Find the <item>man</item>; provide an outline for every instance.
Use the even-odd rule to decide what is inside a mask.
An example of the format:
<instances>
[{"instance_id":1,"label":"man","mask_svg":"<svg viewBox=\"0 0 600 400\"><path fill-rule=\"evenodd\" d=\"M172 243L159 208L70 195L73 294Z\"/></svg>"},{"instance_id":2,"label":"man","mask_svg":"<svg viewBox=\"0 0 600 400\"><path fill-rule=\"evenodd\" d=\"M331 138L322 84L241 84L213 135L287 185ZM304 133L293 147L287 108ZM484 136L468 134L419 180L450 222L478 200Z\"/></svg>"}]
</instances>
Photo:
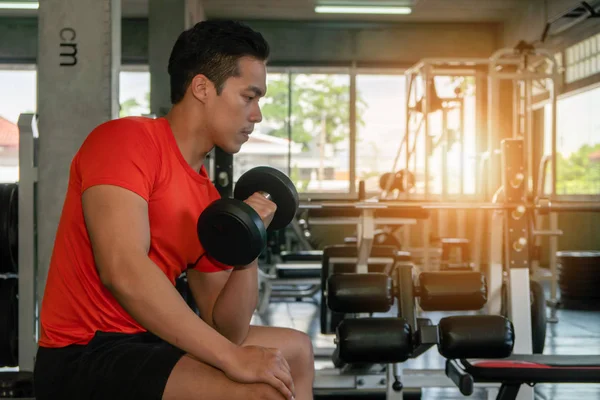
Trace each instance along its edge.
<instances>
[{"instance_id":1,"label":"man","mask_svg":"<svg viewBox=\"0 0 600 400\"><path fill-rule=\"evenodd\" d=\"M262 118L258 102L266 91L266 62L270 49L261 35L240 24L227 21L203 22L182 33L175 44L169 61L172 108L166 117L155 119L132 117L110 121L97 127L86 139L71 163L69 184L57 234L41 311L41 335L34 374L37 399L255 399L311 399L314 368L311 341L304 333L289 329L249 326L257 301L257 261L238 269L223 265L205 254L194 227L202 210L219 195L202 166L207 153L216 145L228 153L236 153ZM190 286L202 318L192 312L174 286L175 279L186 269ZM258 193L246 200L268 225L272 219L276 206ZM233 252L238 244L230 243Z\"/></svg>"}]
</instances>

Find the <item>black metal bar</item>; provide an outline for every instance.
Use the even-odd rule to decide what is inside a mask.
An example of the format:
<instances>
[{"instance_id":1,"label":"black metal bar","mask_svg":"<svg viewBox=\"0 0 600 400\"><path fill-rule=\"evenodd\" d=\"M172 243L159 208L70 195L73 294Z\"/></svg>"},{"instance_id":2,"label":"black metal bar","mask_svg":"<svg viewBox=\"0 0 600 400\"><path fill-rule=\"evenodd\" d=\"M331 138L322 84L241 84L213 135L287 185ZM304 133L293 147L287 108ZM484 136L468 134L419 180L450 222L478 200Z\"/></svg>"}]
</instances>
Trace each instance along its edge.
<instances>
[{"instance_id":1,"label":"black metal bar","mask_svg":"<svg viewBox=\"0 0 600 400\"><path fill-rule=\"evenodd\" d=\"M292 173L291 168L292 141L292 89L293 91L292 84L292 75L291 71L288 71L288 113L287 117L288 149L288 153L287 162L288 160L287 173L290 177Z\"/></svg>"},{"instance_id":2,"label":"black metal bar","mask_svg":"<svg viewBox=\"0 0 600 400\"><path fill-rule=\"evenodd\" d=\"M215 147L214 156L214 164L215 168L214 179L214 184L223 199L232 197L233 191L233 155L228 153L227 153L218 147Z\"/></svg>"},{"instance_id":3,"label":"black metal bar","mask_svg":"<svg viewBox=\"0 0 600 400\"><path fill-rule=\"evenodd\" d=\"M544 204L522 203L515 202L499 203L475 202L470 203L418 202L400 202L392 201L372 202L368 201L362 202L305 202L300 204L299 209L324 209L341 210L353 208L358 210L362 209L379 210L417 211L430 210L513 210L521 208L537 210L542 213L555 212L561 213L566 212L600 212L600 202L565 203L557 202Z\"/></svg>"},{"instance_id":4,"label":"black metal bar","mask_svg":"<svg viewBox=\"0 0 600 400\"><path fill-rule=\"evenodd\" d=\"M520 388L520 384L513 384L503 383L496 398L496 400L516 400Z\"/></svg>"},{"instance_id":5,"label":"black metal bar","mask_svg":"<svg viewBox=\"0 0 600 400\"><path fill-rule=\"evenodd\" d=\"M446 362L445 371L446 375L450 378L464 396L468 396L472 395L473 391L474 384L474 380L471 374L467 373L464 369L460 367L457 361L453 360L447 360Z\"/></svg>"}]
</instances>

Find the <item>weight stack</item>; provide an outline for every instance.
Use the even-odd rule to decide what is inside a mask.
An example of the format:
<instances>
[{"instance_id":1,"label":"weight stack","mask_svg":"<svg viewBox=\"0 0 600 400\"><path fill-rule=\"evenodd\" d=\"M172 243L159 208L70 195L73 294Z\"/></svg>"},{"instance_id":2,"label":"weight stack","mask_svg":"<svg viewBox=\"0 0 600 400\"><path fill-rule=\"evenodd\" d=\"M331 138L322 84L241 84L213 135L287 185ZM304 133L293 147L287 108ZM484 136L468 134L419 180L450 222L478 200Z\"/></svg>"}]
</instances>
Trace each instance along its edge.
<instances>
[{"instance_id":1,"label":"weight stack","mask_svg":"<svg viewBox=\"0 0 600 400\"><path fill-rule=\"evenodd\" d=\"M0 368L5 367L16 367L18 363L18 278L0 278Z\"/></svg>"},{"instance_id":2,"label":"weight stack","mask_svg":"<svg viewBox=\"0 0 600 400\"><path fill-rule=\"evenodd\" d=\"M561 294L560 301L564 309L593 310L600 310L600 251L561 251L557 252L558 264L558 281Z\"/></svg>"},{"instance_id":3,"label":"weight stack","mask_svg":"<svg viewBox=\"0 0 600 400\"><path fill-rule=\"evenodd\" d=\"M11 184L0 184L0 274L16 274L18 271L18 186L15 182Z\"/></svg>"}]
</instances>

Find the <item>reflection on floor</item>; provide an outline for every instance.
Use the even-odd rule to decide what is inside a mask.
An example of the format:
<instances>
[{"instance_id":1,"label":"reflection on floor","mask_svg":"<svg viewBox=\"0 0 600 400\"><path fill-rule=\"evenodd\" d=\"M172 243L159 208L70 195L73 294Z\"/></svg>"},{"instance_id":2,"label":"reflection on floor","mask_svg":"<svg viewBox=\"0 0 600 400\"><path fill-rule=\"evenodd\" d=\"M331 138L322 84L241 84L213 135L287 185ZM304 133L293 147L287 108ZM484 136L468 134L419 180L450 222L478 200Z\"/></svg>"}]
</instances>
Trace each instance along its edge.
<instances>
[{"instance_id":1,"label":"reflection on floor","mask_svg":"<svg viewBox=\"0 0 600 400\"><path fill-rule=\"evenodd\" d=\"M544 354L555 355L600 355L600 311L590 311L558 310L559 323L549 324L547 334ZM334 346L333 337L320 334L318 295L313 302L306 301L300 302L295 301L271 303L267 312L262 316L255 316L252 324L277 326L293 328L308 333L312 339L315 350L315 367L319 372L334 368L329 356ZM546 400L600 400L600 383L598 384L542 384L535 386L535 399ZM477 388L472 396L464 397L455 387L449 388L427 388L423 390L422 400L437 399L487 399L489 391ZM444 368L444 361L434 348L415 360L411 360L401 366L406 369L416 369L439 370ZM429 313L425 315L435 323L447 313ZM489 394L494 394L491 398L495 398L494 390L490 390Z\"/></svg>"}]
</instances>

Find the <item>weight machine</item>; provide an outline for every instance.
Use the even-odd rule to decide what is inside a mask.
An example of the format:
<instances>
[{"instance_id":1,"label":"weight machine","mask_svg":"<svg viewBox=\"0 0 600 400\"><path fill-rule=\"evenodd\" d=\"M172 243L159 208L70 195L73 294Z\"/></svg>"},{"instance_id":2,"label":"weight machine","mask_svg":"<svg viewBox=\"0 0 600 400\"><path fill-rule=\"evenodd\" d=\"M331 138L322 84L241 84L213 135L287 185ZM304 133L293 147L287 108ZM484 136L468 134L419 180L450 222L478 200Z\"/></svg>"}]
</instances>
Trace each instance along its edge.
<instances>
[{"instance_id":1,"label":"weight machine","mask_svg":"<svg viewBox=\"0 0 600 400\"><path fill-rule=\"evenodd\" d=\"M534 304L537 308L544 333L546 324L543 292L530 279L545 279L551 281L551 321L556 321L557 289L556 255L558 236L562 234L558 227L558 212L600 212L600 205L596 203L559 203L556 198L556 99L559 80L559 66L551 53L520 42L515 48L501 49L486 59L426 59L407 71L407 117L405 134L378 202L363 201L345 205L360 213L355 216L360 237L360 217L382 215L384 210L437 210L444 213L450 210L477 210L477 219L474 252L477 270L486 265L480 252L483 247L488 246L488 313L505 315L514 323L516 340L514 350L516 354L531 355L534 351ZM429 111L442 110L443 128L451 107L461 110L460 127L464 127L464 101L456 98L445 100L434 91L434 77L439 76L472 76L475 81L476 105L476 131L487 133L479 137L483 142L479 149L476 193L481 201L488 201L497 188L501 188L494 197L495 203L453 203L447 191L448 175L442 176L442 202L431 201L429 155L431 151ZM539 95L551 105L550 129L552 144L552 153L544 155L534 153L534 144L542 138L534 136L533 107ZM422 164L425 179L418 194L416 190L398 193L390 198L392 185L401 159L407 170L417 171L417 142L425 147L425 158ZM550 237L549 271L540 268L536 254L542 237ZM422 235L423 249L422 266L431 264L429 248L430 222L426 219L423 223ZM301 208L323 209L323 218L327 208L339 213L344 207L342 203L328 202L328 204L303 204ZM410 225L404 225L403 250L414 251L410 246ZM533 387L521 387L517 399L533 399ZM546 199L544 191L546 178L551 179L551 192ZM422 114L415 126L411 125L410 114ZM441 143L448 143L448 129L442 129ZM464 164L464 135L459 133L461 141L461 159ZM423 86L420 99L415 88L419 83ZM512 111L506 112L506 105L512 101ZM550 227L545 229L543 222L547 217ZM484 225L488 226L489 236L485 237ZM362 243L368 247L369 234ZM424 179L415 172L417 182ZM441 216L440 227L445 224ZM533 302L532 307L522 306Z\"/></svg>"},{"instance_id":2,"label":"weight machine","mask_svg":"<svg viewBox=\"0 0 600 400\"><path fill-rule=\"evenodd\" d=\"M405 110L406 114L405 133L395 158L392 169L394 172L401 163L405 171L413 171L417 182L413 190L401 192L395 197L402 200L428 200L449 201L465 193L465 156L466 98L470 95L465 91L464 82L474 81L475 112L476 111L475 125L478 132L485 129L486 90L485 83L489 60L485 58L428 58L422 60L405 72L406 82L406 97ZM409 226L403 227L403 248L421 259L421 266L431 266L434 260L437 266L437 252L430 247L431 221L425 221L422 227L421 248L411 247L411 230ZM442 238L450 236L466 237L466 210L456 210L457 230L452 234L448 233L449 210L437 210L437 237ZM439 153L441 160L438 171L440 193L435 195L432 186L432 166L430 158L435 153ZM452 95L440 95L436 78L449 78L457 81ZM456 176L450 176L448 152L453 145L458 145L459 167ZM391 178L381 193L381 199L390 198ZM435 115L441 115L440 131L435 132L435 124L431 117ZM451 193L450 183L453 177L458 184L458 193ZM424 156L415 150L419 147L425 149Z\"/></svg>"},{"instance_id":3,"label":"weight machine","mask_svg":"<svg viewBox=\"0 0 600 400\"><path fill-rule=\"evenodd\" d=\"M38 137L37 118L36 114L21 114L18 121L19 133L19 191L18 195L19 213L18 223L19 237L18 253L19 257L19 264L18 337L18 355L19 362L18 366L20 371L34 371L35 361L39 331L38 300L42 298L45 282L39 282L43 278L38 275L37 260L36 231L36 210L38 173L37 166L38 159L37 154Z\"/></svg>"},{"instance_id":4,"label":"weight machine","mask_svg":"<svg viewBox=\"0 0 600 400\"><path fill-rule=\"evenodd\" d=\"M545 178L545 167L550 159L552 161L552 191L549 202L554 200L556 175L556 92L558 77L558 66L551 53L522 42L513 49L502 49L491 55L489 67L489 87L490 99L489 110L488 151L490 155L502 136L500 122L501 111L500 89L503 80L512 84L512 136L518 145L506 149L516 169L505 171L502 177L502 194L509 202L515 198L528 199L542 197ZM529 279L540 275L539 262L535 254L535 244L539 245L541 236L550 236L550 274L545 276L551 281L551 321L556 321L557 287L556 258L558 230L558 218L555 212L549 212L550 230L541 229L542 217L535 210L530 214L506 213L502 215L493 215L488 226L491 232L490 241L490 259L488 276L490 296L488 312L492 313L505 312L514 323L516 337L515 352L519 354L530 354L543 351L546 326L545 307L538 308L543 315L536 315L535 308L522 306L534 302L545 302L540 290L534 290L535 283ZM537 193L534 189L535 166L533 116L534 88L547 92L551 108L550 129L552 133L552 153L550 157L543 157L539 174ZM498 163L497 158L491 157L488 179L493 188L498 186L496 171ZM519 399L532 398L533 388L519 392ZM528 237L514 236L523 230L529 231ZM543 342L534 349L535 336ZM500 246L501 241L508 241L509 246ZM522 339L534 337L534 341Z\"/></svg>"}]
</instances>

